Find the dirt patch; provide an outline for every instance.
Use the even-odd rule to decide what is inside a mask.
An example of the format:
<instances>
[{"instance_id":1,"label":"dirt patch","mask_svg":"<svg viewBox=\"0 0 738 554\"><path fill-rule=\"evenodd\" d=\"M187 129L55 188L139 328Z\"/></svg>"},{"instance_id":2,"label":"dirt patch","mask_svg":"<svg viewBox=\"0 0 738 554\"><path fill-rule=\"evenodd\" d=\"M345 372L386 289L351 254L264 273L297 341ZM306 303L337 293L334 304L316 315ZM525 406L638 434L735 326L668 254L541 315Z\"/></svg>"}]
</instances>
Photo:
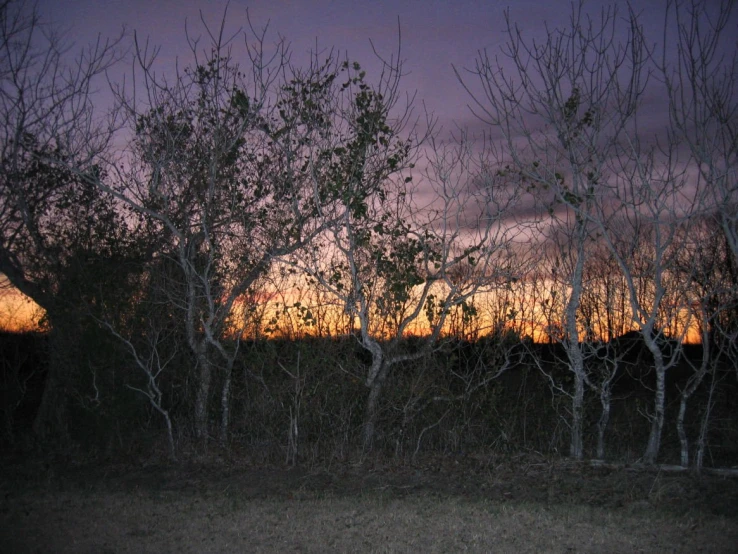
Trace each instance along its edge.
<instances>
[{"instance_id":1,"label":"dirt patch","mask_svg":"<svg viewBox=\"0 0 738 554\"><path fill-rule=\"evenodd\" d=\"M499 552L733 552L738 541L738 479L651 471L591 467L583 464L524 459L493 463L489 460L457 460L445 458L414 466L395 466L368 461L314 470L245 467L234 464L188 464L179 466L121 467L80 467L31 472L29 466L10 468L1 481L3 498L0 508L0 549L4 552L323 552L327 551L404 552L494 551Z\"/></svg>"}]
</instances>

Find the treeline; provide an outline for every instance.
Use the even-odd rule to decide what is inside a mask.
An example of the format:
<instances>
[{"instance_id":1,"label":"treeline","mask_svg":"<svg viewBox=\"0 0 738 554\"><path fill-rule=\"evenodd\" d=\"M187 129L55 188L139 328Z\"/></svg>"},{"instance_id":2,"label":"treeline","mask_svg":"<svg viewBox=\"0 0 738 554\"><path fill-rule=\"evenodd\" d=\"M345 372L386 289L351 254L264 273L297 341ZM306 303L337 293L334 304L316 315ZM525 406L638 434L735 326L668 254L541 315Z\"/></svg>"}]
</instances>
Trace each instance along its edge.
<instances>
[{"instance_id":1,"label":"treeline","mask_svg":"<svg viewBox=\"0 0 738 554\"><path fill-rule=\"evenodd\" d=\"M153 429L174 459L189 450L249 444L294 463L309 453L391 450L407 458L428 448L446 452L499 445L555 450L581 460L593 447L596 457L610 456L610 433L630 431L630 445L646 431L641 459L655 464L677 434L680 464L700 468L717 446L738 368L738 187L733 3L668 3L663 17L670 43L652 47L636 12L608 6L593 20L583 4L573 4L569 25L532 40L507 18L507 45L500 56L481 51L472 72L455 72L486 132L483 137L441 135L434 118L401 89L401 48L365 66L334 52L314 52L304 65L294 64L288 44L249 24L242 44L228 32L228 12L217 27L202 21L208 45L190 39L189 63L157 72L156 48L124 35L92 45L73 58L62 34L50 33L37 10L22 0L0 2L0 90L0 270L12 285L43 308L46 354L36 373L8 361L5 440L13 443L33 407L32 442L65 449L89 436L105 436L105 445L131 443L130 429ZM110 70L129 60L133 79L113 82ZM648 127L655 97L663 104L663 128ZM633 363L621 337L636 333L640 361ZM617 386L635 371L642 386L630 386L626 402ZM95 90L110 88L104 105Z\"/></svg>"},{"instance_id":2,"label":"treeline","mask_svg":"<svg viewBox=\"0 0 738 554\"><path fill-rule=\"evenodd\" d=\"M572 383L563 351L558 345L522 343L510 337L490 337L473 342L451 339L434 353L405 365L390 377L378 411L375 452L401 463L419 463L440 457L513 456L525 451L555 456L567 453L570 431L569 399L551 385L568 386ZM235 454L256 463L317 464L342 463L361 454L366 392L362 376L370 360L354 336L337 339L265 340L245 342L235 369L231 392L233 405L228 446ZM77 450L105 458L166 456L169 448L160 416L136 389L146 390L147 382L123 363L123 353L107 353L102 343L74 365L74 378L69 388L68 439ZM630 464L640 460L649 432L648 408L655 383L652 361L645 346L634 333L613 344L623 355L621 372L613 379L609 422L601 429L603 408L595 395L588 395L584 407L584 455ZM3 445L8 451L28 449L45 379L49 348L49 335L1 335L0 340L3 361ZM732 467L738 458L735 421L738 416L738 390L729 360L695 394L693 413L684 427L708 467ZM195 453L192 376L182 372L169 372L158 383L172 422L176 454L186 457ZM670 371L662 463L680 463L681 448L678 430L679 395L689 381L692 365L703 355L700 344L685 347L682 360ZM419 340L410 338L402 346L409 353L420 347ZM106 367L100 378L91 381L92 367ZM46 446L64 451L70 446L52 443ZM220 415L215 411L209 415L214 427Z\"/></svg>"}]
</instances>

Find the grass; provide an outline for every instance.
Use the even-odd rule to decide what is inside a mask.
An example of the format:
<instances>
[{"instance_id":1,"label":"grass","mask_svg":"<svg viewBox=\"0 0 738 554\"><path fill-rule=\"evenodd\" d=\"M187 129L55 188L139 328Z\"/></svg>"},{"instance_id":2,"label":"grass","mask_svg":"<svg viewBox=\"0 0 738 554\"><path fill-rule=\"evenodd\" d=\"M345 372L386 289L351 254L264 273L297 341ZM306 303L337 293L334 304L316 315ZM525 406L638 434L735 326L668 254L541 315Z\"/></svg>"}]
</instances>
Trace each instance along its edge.
<instances>
[{"instance_id":1,"label":"grass","mask_svg":"<svg viewBox=\"0 0 738 554\"><path fill-rule=\"evenodd\" d=\"M735 479L710 479L621 472L589 474L579 470L540 471L500 468L485 472L455 465L452 471L438 469L348 467L330 472L260 468L191 466L139 468L88 467L55 472L53 479L1 480L3 497L0 509L0 549L4 552L114 553L303 552L733 552L738 541L738 506L732 504L738 487Z\"/></svg>"}]
</instances>

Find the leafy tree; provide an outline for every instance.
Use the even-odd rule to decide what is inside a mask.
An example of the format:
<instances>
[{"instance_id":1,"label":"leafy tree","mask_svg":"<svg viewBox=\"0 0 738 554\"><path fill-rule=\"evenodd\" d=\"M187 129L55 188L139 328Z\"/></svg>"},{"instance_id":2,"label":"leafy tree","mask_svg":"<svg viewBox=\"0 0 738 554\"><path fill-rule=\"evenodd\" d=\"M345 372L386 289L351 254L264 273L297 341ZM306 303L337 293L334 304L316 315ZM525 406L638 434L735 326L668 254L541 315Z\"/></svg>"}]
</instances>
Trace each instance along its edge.
<instances>
[{"instance_id":1,"label":"leafy tree","mask_svg":"<svg viewBox=\"0 0 738 554\"><path fill-rule=\"evenodd\" d=\"M346 115L355 136L351 149L339 152L341 165L356 159L377 159L377 153L397 143L401 155L389 156L383 165L369 167L379 172L354 173L351 188L356 189L367 182L369 194L345 197L325 216L333 219L321 241L312 249L302 251L287 261L308 274L313 283L335 295L358 327L357 340L371 356L364 379L368 389L363 434L364 450L372 448L383 389L392 370L399 364L426 356L438 342L452 312L459 307L471 316L475 309L470 299L477 293L503 286L518 276L511 249L511 228L504 224L518 198L516 191L505 186L504 179L488 170L483 157L476 158L467 140L440 146L431 142L424 164L423 186L432 191L431 203L420 207L415 199L421 185L415 184L400 169L411 169L410 144L401 141L399 133L385 123L387 114L368 127L361 111ZM408 351L402 341L410 331L422 334L417 348Z\"/></svg>"},{"instance_id":2,"label":"leafy tree","mask_svg":"<svg viewBox=\"0 0 738 554\"><path fill-rule=\"evenodd\" d=\"M64 327L72 329L78 320L79 294L89 293L89 286L80 288L81 282L92 278L92 260L113 256L121 221L110 196L86 184L80 172L98 172L94 165L98 155L106 146L111 136L111 122L97 119L91 93L93 84L117 59L118 41L99 42L83 50L76 59L69 58L67 38L48 29L35 8L22 1L6 0L0 4L0 163L0 269L14 286L45 309L47 323L52 330L52 356L41 406L36 419L35 430L40 439L67 437L66 408L70 382L69 366L74 367L73 356L63 338ZM72 357L66 361L62 360L66 351Z\"/></svg>"},{"instance_id":3,"label":"leafy tree","mask_svg":"<svg viewBox=\"0 0 738 554\"><path fill-rule=\"evenodd\" d=\"M211 41L203 53L196 40L189 39L194 62L168 82L157 78L152 69L154 53L137 41L136 56L142 89L130 93L118 88L117 97L132 134L125 157L108 164L117 171L114 181L92 180L144 219L157 243L155 250L159 266L171 268L159 282L168 306L183 326L196 383L193 414L195 433L201 442L207 442L212 379L220 381L220 441L227 442L231 378L244 326L233 320L236 306L270 270L273 261L311 247L347 214L364 221L375 198L385 194L385 180L405 163L409 149L388 124L389 111L397 100L399 69L387 64L376 88L367 83L362 69L329 53L325 59L315 53L306 69L290 65L287 44L280 42L271 56L263 49L266 30L255 32L252 26L246 67L239 66L232 53L232 41L224 36L225 15L217 31L202 22Z\"/></svg>"}]
</instances>

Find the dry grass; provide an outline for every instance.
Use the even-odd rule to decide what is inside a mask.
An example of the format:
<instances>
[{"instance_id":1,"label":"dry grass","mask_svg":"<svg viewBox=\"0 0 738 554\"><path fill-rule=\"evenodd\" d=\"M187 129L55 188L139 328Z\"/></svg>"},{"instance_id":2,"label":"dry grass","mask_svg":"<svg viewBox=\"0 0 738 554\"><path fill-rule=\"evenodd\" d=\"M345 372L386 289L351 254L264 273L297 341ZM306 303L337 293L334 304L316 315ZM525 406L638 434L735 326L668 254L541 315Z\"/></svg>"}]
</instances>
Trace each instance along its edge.
<instances>
[{"instance_id":1,"label":"dry grass","mask_svg":"<svg viewBox=\"0 0 738 554\"><path fill-rule=\"evenodd\" d=\"M348 469L341 473L232 468L158 468L118 471L103 468L83 469L19 485L3 479L3 500L0 506L0 552L112 553L306 552L734 552L738 541L738 519L728 511L720 516L710 512L694 496L687 481L651 475L640 481L630 476L605 482L586 474L577 481L588 496L576 496L564 470L547 480L547 472L514 476L500 470L486 473L413 470ZM613 482L621 483L626 501L585 502L596 494L614 496ZM679 497L696 509L667 509ZM723 481L723 489L735 489L735 481ZM712 490L701 480L701 490ZM531 490L540 481L540 492Z\"/></svg>"}]
</instances>

